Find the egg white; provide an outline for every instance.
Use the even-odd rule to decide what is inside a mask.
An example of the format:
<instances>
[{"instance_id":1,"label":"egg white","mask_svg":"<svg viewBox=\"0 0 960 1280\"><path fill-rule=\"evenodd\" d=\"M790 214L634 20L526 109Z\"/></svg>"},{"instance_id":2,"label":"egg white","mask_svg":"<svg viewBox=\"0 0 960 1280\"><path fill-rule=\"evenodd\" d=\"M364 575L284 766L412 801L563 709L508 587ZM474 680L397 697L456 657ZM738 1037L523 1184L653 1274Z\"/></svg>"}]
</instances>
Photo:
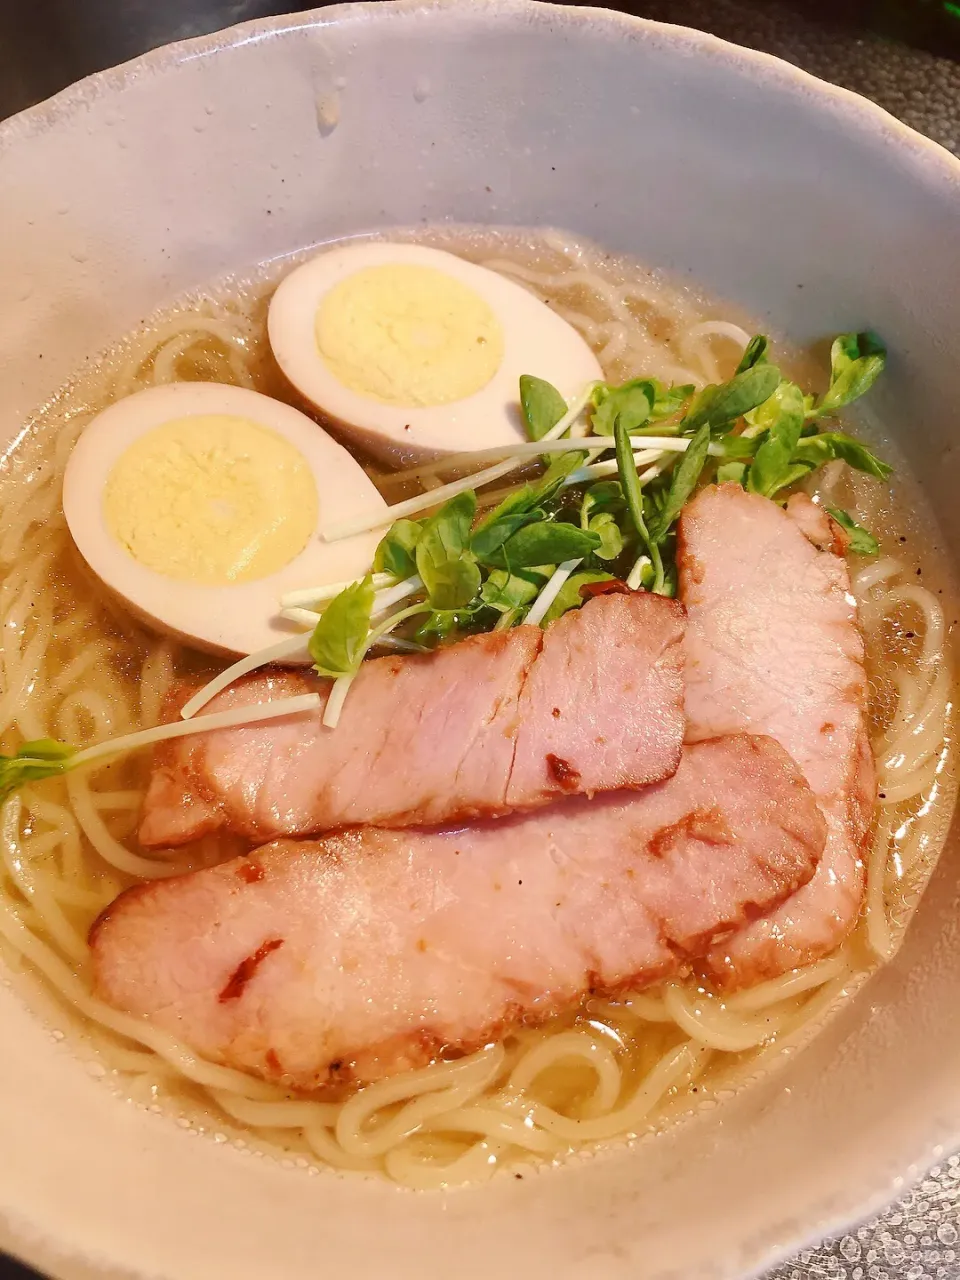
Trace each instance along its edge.
<instances>
[{"instance_id":1,"label":"egg white","mask_svg":"<svg viewBox=\"0 0 960 1280\"><path fill-rule=\"evenodd\" d=\"M589 382L603 377L597 358L579 332L523 287L496 273L441 250L410 244L367 241L326 250L296 269L280 283L269 305L268 335L276 360L291 383L343 433L365 450L394 465L430 460L448 453L487 448L526 439L519 412L519 377L527 373L552 383L569 403ZM397 264L417 265L446 273L477 293L493 311L504 333L504 357L496 373L482 389L460 400L430 407L399 407L360 394L341 383L319 353L315 329L317 312L325 295L342 280L365 268Z\"/></svg>"},{"instance_id":2,"label":"egg white","mask_svg":"<svg viewBox=\"0 0 960 1280\"><path fill-rule=\"evenodd\" d=\"M369 570L381 531L356 535L335 543L325 543L318 534L319 525L387 505L352 455L307 416L288 405L251 390L213 383L182 382L144 390L115 403L96 417L79 438L66 467L63 490L63 510L76 547L95 575L148 626L171 634L191 646L220 654L250 654L293 634L289 624L278 617L280 595L288 591L360 577ZM299 451L309 467L317 490L318 524L301 553L281 569L260 579L224 586L201 585L170 578L139 563L114 538L105 522L103 498L108 477L121 455L142 435L178 418L219 413L245 418L279 434Z\"/></svg>"}]
</instances>

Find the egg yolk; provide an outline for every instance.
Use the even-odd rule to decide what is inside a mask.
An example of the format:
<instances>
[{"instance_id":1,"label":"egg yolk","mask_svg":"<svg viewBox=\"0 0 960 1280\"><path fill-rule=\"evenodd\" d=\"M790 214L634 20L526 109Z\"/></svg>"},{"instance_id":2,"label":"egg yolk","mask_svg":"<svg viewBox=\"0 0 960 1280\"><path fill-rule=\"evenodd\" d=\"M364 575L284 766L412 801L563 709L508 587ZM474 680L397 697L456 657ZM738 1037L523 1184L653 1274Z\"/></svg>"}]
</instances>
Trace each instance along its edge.
<instances>
[{"instance_id":1,"label":"egg yolk","mask_svg":"<svg viewBox=\"0 0 960 1280\"><path fill-rule=\"evenodd\" d=\"M407 264L389 264L361 269L340 282L326 294L318 309L315 326L317 347L328 368L341 383L360 395L400 407L427 407L459 401L481 390L497 372L503 358L504 340L500 324L485 299L458 280L436 269Z\"/></svg>"},{"instance_id":2,"label":"egg yolk","mask_svg":"<svg viewBox=\"0 0 960 1280\"><path fill-rule=\"evenodd\" d=\"M225 585L263 578L283 567L304 549L317 524L318 500L314 479L304 455L279 434L245 418L225 415L195 415L166 423L145 433L121 455L108 477L103 496L103 516L111 534L137 562L165 576L204 585Z\"/></svg>"}]
</instances>

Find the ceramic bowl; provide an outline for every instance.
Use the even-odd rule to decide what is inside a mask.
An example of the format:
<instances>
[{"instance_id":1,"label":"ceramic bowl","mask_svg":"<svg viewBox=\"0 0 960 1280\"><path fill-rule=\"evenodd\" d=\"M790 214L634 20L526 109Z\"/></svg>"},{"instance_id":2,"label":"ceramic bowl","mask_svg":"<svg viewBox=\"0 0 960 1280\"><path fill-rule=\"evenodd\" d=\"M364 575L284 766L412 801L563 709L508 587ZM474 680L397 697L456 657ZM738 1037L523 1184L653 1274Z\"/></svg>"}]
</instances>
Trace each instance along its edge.
<instances>
[{"instance_id":1,"label":"ceramic bowl","mask_svg":"<svg viewBox=\"0 0 960 1280\"><path fill-rule=\"evenodd\" d=\"M0 440L13 440L21 423L82 361L181 290L316 241L382 226L453 221L557 225L702 283L802 342L869 324L884 333L894 357L874 404L914 469L949 547L960 540L960 452L954 447L960 364L951 349L960 331L960 164L870 104L780 62L697 33L596 10L502 1L349 5L250 25L166 49L90 80L0 126ZM565 1280L698 1280L742 1276L876 1208L960 1138L960 944L956 851L950 843L901 953L811 1046L757 1088L667 1137L471 1191L419 1195L357 1178L316 1175L197 1136L114 1096L10 989L0 986L0 1243L60 1277L138 1276L146 1280L298 1280L344 1273L360 1278L550 1276Z\"/></svg>"}]
</instances>

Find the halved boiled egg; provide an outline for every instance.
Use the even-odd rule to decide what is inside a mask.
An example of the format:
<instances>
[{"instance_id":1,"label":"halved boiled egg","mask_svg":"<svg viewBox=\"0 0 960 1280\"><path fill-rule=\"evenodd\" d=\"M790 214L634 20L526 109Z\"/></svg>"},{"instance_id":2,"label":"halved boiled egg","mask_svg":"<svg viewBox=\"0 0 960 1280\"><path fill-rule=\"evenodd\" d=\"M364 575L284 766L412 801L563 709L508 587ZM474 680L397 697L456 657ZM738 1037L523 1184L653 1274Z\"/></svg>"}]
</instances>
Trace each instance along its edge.
<instances>
[{"instance_id":1,"label":"halved boiled egg","mask_svg":"<svg viewBox=\"0 0 960 1280\"><path fill-rule=\"evenodd\" d=\"M254 391L213 383L177 383L145 390L117 402L95 418L79 438L64 473L63 508L72 537L91 570L147 624L206 650L247 655L293 634L278 616L280 595L289 590L357 578L369 570L380 534L375 531L328 544L319 537L318 525L386 505L357 461L304 413Z\"/></svg>"},{"instance_id":2,"label":"halved boiled egg","mask_svg":"<svg viewBox=\"0 0 960 1280\"><path fill-rule=\"evenodd\" d=\"M519 412L518 380L525 373L553 383L568 401L603 374L596 357L576 330L520 285L494 272L440 250L415 245L369 241L325 251L293 271L278 287L269 307L268 336L278 364L294 386L360 446L395 464L511 443L525 438Z\"/></svg>"}]
</instances>

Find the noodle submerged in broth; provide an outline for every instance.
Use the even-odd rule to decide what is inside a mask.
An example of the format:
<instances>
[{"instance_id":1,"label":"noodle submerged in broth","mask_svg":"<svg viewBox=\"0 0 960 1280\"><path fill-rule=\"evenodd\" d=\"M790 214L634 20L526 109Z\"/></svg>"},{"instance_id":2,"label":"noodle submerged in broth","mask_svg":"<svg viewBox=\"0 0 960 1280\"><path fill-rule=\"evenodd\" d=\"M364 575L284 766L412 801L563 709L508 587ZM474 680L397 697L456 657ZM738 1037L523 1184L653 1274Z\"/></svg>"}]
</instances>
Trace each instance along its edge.
<instances>
[{"instance_id":1,"label":"noodle submerged in broth","mask_svg":"<svg viewBox=\"0 0 960 1280\"><path fill-rule=\"evenodd\" d=\"M136 755L109 761L93 771L29 782L5 801L0 820L0 949L12 969L41 976L56 1002L42 1006L52 1022L71 1018L118 1089L144 1104L187 1117L195 1127L237 1136L338 1168L379 1171L405 1186L426 1188L482 1181L502 1165L562 1157L573 1149L646 1134L737 1087L813 1033L826 1014L894 952L940 848L955 794L950 719L953 683L942 594L933 587L932 551L912 525L908 504L832 463L815 477L822 501L848 510L861 525L883 529L880 556L854 565L853 584L867 645L872 743L878 767L879 803L868 857L866 904L857 930L835 954L761 985L721 997L692 979L608 1000L588 998L579 1009L463 1057L382 1080L338 1102L296 1097L234 1069L207 1062L148 1023L107 1006L90 991L87 933L93 921L125 887L210 864L223 855L222 841L154 859L136 850L135 829L150 762ZM71 449L91 418L107 404L140 388L182 380L220 381L291 399L266 343L265 304L276 278L264 275L193 298L139 330L46 406L6 457L0 484L0 615L0 749L11 755L23 742L51 737L80 747L160 723L167 694L178 676L213 674L207 659L146 632L92 580L73 549L61 508L61 479ZM643 374L700 387L732 375L750 334L730 313L666 283L642 268L559 237L466 231L432 239L525 285L582 333L613 383ZM390 502L402 496L387 476L376 476Z\"/></svg>"}]
</instances>

